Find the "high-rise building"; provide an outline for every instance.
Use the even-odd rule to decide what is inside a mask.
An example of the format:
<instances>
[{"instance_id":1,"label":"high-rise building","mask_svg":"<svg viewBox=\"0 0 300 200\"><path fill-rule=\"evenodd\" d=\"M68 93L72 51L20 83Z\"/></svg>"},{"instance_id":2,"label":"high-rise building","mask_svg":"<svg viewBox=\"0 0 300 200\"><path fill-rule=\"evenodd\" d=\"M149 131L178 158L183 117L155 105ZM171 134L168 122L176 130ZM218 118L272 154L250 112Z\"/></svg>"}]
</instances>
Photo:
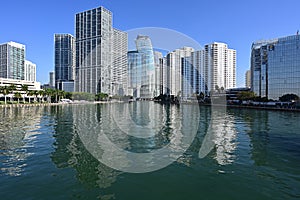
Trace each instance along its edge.
<instances>
[{"instance_id":1,"label":"high-rise building","mask_svg":"<svg viewBox=\"0 0 300 200\"><path fill-rule=\"evenodd\" d=\"M76 31L76 62L75 85L75 90L79 92L98 93L104 93L111 94L111 79L112 57L112 39L113 35L112 20L112 13L103 7L99 7L76 14L75 33Z\"/></svg>"},{"instance_id":2,"label":"high-rise building","mask_svg":"<svg viewBox=\"0 0 300 200\"><path fill-rule=\"evenodd\" d=\"M3 78L19 80L24 80L24 76L25 52L25 45L14 42L9 42L4 44L0 44L0 77Z\"/></svg>"},{"instance_id":3,"label":"high-rise building","mask_svg":"<svg viewBox=\"0 0 300 200\"><path fill-rule=\"evenodd\" d=\"M112 12L103 7L99 7L76 14L76 23L75 27L76 37L76 58L75 81L75 91L93 93L95 94L100 93L105 93L111 95L126 95L128 86L127 87L128 80L127 57L128 46L127 41L127 33L121 31L113 28L112 23Z\"/></svg>"},{"instance_id":4,"label":"high-rise building","mask_svg":"<svg viewBox=\"0 0 300 200\"><path fill-rule=\"evenodd\" d=\"M162 95L170 95L171 81L170 67L167 64L167 59L166 57L162 57L164 58L160 59L160 75L161 87L161 91L160 91Z\"/></svg>"},{"instance_id":5,"label":"high-rise building","mask_svg":"<svg viewBox=\"0 0 300 200\"><path fill-rule=\"evenodd\" d=\"M183 61L187 61L183 59L188 58L189 58L194 50L193 48L189 47L184 47L180 49L177 49L167 54L167 65L169 69L170 77L170 95L177 96L182 96L182 93L183 87L187 86L186 81L187 80L182 77L188 78L187 71L190 67L191 66L186 66L190 64L191 63L189 61L185 62ZM184 80L184 84L183 81L183 79Z\"/></svg>"},{"instance_id":6,"label":"high-rise building","mask_svg":"<svg viewBox=\"0 0 300 200\"><path fill-rule=\"evenodd\" d=\"M155 91L156 86L155 85L155 73L154 54L152 44L150 38L147 36L138 35L136 41L136 45L137 51L132 51L128 52L128 61L129 77L130 75L129 82L129 87L131 91L131 95L137 98L150 99L156 96Z\"/></svg>"},{"instance_id":7,"label":"high-rise building","mask_svg":"<svg viewBox=\"0 0 300 200\"><path fill-rule=\"evenodd\" d=\"M236 88L236 50L230 49L228 48L227 44L215 42L211 44L205 45L205 72L206 70L205 79L207 82L208 91L212 91L212 90L224 88L225 89Z\"/></svg>"},{"instance_id":8,"label":"high-rise building","mask_svg":"<svg viewBox=\"0 0 300 200\"><path fill-rule=\"evenodd\" d=\"M127 57L128 49L128 37L127 33L116 29L113 29L113 56L111 72L111 91L112 95L117 95L121 96L129 94L128 93L128 61Z\"/></svg>"},{"instance_id":9,"label":"high-rise building","mask_svg":"<svg viewBox=\"0 0 300 200\"><path fill-rule=\"evenodd\" d=\"M162 94L165 94L174 96L178 96L183 100L191 98L194 98L201 93L205 95L209 95L211 91L218 89L228 89L236 87L236 51L227 47L227 44L214 42L214 43L206 45L204 49L195 51L192 47L184 47L180 49L177 49L167 54L166 58L162 58L161 71Z\"/></svg>"},{"instance_id":10,"label":"high-rise building","mask_svg":"<svg viewBox=\"0 0 300 200\"><path fill-rule=\"evenodd\" d=\"M49 85L51 88L55 88L55 72L49 72Z\"/></svg>"},{"instance_id":11,"label":"high-rise building","mask_svg":"<svg viewBox=\"0 0 300 200\"><path fill-rule=\"evenodd\" d=\"M154 52L154 58L155 74L155 84L154 95L155 97L161 95L159 94L164 94L162 93L163 87L162 89L163 82L162 84L163 79L162 74L162 62L163 56L161 52L155 51Z\"/></svg>"},{"instance_id":12,"label":"high-rise building","mask_svg":"<svg viewBox=\"0 0 300 200\"><path fill-rule=\"evenodd\" d=\"M245 74L245 85L247 88L251 88L251 70L247 70Z\"/></svg>"},{"instance_id":13,"label":"high-rise building","mask_svg":"<svg viewBox=\"0 0 300 200\"><path fill-rule=\"evenodd\" d=\"M254 93L259 96L275 100L282 96L286 94L295 94L300 96L300 35L296 34L298 35L289 36L271 40L260 41L254 42L252 46L251 59L251 88Z\"/></svg>"},{"instance_id":14,"label":"high-rise building","mask_svg":"<svg viewBox=\"0 0 300 200\"><path fill-rule=\"evenodd\" d=\"M225 51L225 54L227 51L227 63L225 60L226 65L225 66L225 89L231 89L236 87L236 50L227 48Z\"/></svg>"},{"instance_id":15,"label":"high-rise building","mask_svg":"<svg viewBox=\"0 0 300 200\"><path fill-rule=\"evenodd\" d=\"M193 93L196 94L200 94L201 92L204 94L208 94L208 90L207 83L208 85L208 80L205 79L205 76L207 73L205 66L205 51L203 50L200 50L193 52L191 58L191 62L193 66L193 83L192 81L193 89Z\"/></svg>"},{"instance_id":16,"label":"high-rise building","mask_svg":"<svg viewBox=\"0 0 300 200\"><path fill-rule=\"evenodd\" d=\"M128 54L128 94L136 98L138 98L142 95L140 95L141 85L142 64L141 59L142 59L138 51L129 51Z\"/></svg>"},{"instance_id":17,"label":"high-rise building","mask_svg":"<svg viewBox=\"0 0 300 200\"><path fill-rule=\"evenodd\" d=\"M33 63L27 60L25 60L24 76L24 80L26 81L30 81L35 82L36 80L36 64Z\"/></svg>"},{"instance_id":18,"label":"high-rise building","mask_svg":"<svg viewBox=\"0 0 300 200\"><path fill-rule=\"evenodd\" d=\"M73 81L74 83L75 75L74 76L75 68L75 61L76 63L75 54L75 38L70 34L55 34L54 36L55 62L55 87L60 90L65 90L65 88L63 88L63 82L68 82L69 84L68 85L72 84ZM68 92L70 89L70 87L68 87ZM70 91L74 91L74 88L73 90Z\"/></svg>"}]
</instances>

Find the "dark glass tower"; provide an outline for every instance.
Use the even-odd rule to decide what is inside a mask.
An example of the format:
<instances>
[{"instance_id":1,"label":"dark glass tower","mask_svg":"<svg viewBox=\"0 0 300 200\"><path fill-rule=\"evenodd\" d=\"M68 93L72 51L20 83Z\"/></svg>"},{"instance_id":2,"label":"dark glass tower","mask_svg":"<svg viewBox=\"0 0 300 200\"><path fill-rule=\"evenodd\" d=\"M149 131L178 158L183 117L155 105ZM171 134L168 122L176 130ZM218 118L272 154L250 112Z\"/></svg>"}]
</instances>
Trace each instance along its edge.
<instances>
[{"instance_id":1,"label":"dark glass tower","mask_svg":"<svg viewBox=\"0 0 300 200\"><path fill-rule=\"evenodd\" d=\"M55 34L54 38L55 42L55 87L58 89L63 90L62 86L64 81L65 82L72 82L74 81L75 59L75 39L72 35L68 34Z\"/></svg>"}]
</instances>

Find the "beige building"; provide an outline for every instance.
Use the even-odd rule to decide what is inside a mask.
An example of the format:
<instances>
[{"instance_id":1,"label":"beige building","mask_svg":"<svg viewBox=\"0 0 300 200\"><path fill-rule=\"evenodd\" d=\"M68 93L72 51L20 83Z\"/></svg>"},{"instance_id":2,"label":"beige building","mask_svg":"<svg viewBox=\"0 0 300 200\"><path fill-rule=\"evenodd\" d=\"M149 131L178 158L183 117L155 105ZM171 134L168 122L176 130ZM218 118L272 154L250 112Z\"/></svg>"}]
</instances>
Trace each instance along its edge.
<instances>
[{"instance_id":1,"label":"beige building","mask_svg":"<svg viewBox=\"0 0 300 200\"><path fill-rule=\"evenodd\" d=\"M247 70L245 76L245 86L249 88L251 88L251 70Z\"/></svg>"}]
</instances>

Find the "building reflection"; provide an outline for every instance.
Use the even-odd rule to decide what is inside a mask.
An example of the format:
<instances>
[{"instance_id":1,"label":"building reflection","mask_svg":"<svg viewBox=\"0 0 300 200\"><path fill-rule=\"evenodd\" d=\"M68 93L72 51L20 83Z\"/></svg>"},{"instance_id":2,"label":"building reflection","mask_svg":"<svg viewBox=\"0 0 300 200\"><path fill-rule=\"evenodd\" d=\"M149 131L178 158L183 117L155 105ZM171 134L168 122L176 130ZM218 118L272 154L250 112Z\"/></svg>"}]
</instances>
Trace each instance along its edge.
<instances>
[{"instance_id":1,"label":"building reflection","mask_svg":"<svg viewBox=\"0 0 300 200\"><path fill-rule=\"evenodd\" d=\"M20 176L24 171L24 169L27 165L26 161L33 153L28 151L28 147L29 148L34 146L34 140L36 135L41 133L38 130L40 127L42 113L44 109L39 107L19 107L13 108L14 107L9 107L5 108L0 108L1 112L0 113L1 122L0 120L0 158L2 161L0 164L0 168L2 173L10 176Z\"/></svg>"},{"instance_id":2,"label":"building reflection","mask_svg":"<svg viewBox=\"0 0 300 200\"><path fill-rule=\"evenodd\" d=\"M251 157L253 161L254 161L256 165L262 165L266 164L269 145L270 136L269 133L270 133L269 114L271 112L259 111L250 111L251 114L245 115L243 120L247 121L248 127L249 125L249 130L248 134L250 139L251 147ZM247 117L246 119L245 117L246 115ZM277 123L279 122L274 122Z\"/></svg>"},{"instance_id":3,"label":"building reflection","mask_svg":"<svg viewBox=\"0 0 300 200\"><path fill-rule=\"evenodd\" d=\"M216 153L215 158L219 165L225 165L233 163L235 159L235 156L234 151L236 150L237 146L236 141L237 133L235 125L235 117L227 112L225 114L221 111L217 109L214 109L213 113L214 117L213 118L214 122L212 122L213 127L215 136L214 135L214 140L216 151Z\"/></svg>"},{"instance_id":4,"label":"building reflection","mask_svg":"<svg viewBox=\"0 0 300 200\"><path fill-rule=\"evenodd\" d=\"M202 139L202 143L200 147L199 154L199 158L203 158L209 155L211 151L215 152L213 157L219 165L226 165L230 164L234 162L236 157L235 153L237 146L237 133L235 119L234 115L230 115L227 111L225 107L213 107L210 111L207 110L211 108L201 109L202 117L202 125L204 122L204 127L201 127L201 131L205 133L205 137ZM199 135L197 138L199 139Z\"/></svg>"},{"instance_id":5,"label":"building reflection","mask_svg":"<svg viewBox=\"0 0 300 200\"><path fill-rule=\"evenodd\" d=\"M82 121L88 118L93 115L97 120L101 120L101 107L97 107L97 110L93 104L92 106L96 109L93 109L93 114L88 108L86 113L80 117L76 114L77 106L70 106L66 105L66 106L53 107L52 114L56 116L56 123L54 137L55 137L54 150L51 156L53 163L59 168L67 168L71 167L76 170L76 178L82 183L90 187L107 188L111 186L116 181L117 177L120 173L112 169L107 167L94 158L86 149L83 144L77 132L76 125L74 122L74 118L79 117ZM94 128L90 126L85 130L87 131ZM81 106L83 107L85 105L78 105Z\"/></svg>"},{"instance_id":6,"label":"building reflection","mask_svg":"<svg viewBox=\"0 0 300 200\"><path fill-rule=\"evenodd\" d=\"M225 165L233 163L235 159L235 156L234 151L236 150L237 146L236 141L237 133L235 125L235 120L234 116L231 116L227 114L227 115L220 116L217 118L217 122L213 128L215 129L215 137L214 141L216 146L216 153L215 158L219 165Z\"/></svg>"},{"instance_id":7,"label":"building reflection","mask_svg":"<svg viewBox=\"0 0 300 200\"><path fill-rule=\"evenodd\" d=\"M174 105L162 105L151 102L138 102L127 104L109 104L94 106L74 107L73 114L74 123L79 136L86 149L96 158L107 165L119 170L136 173L141 172L152 171L166 166L181 157L180 162L184 160L181 156L192 142L198 130L199 112L195 112L193 105L185 105L178 107ZM95 109L101 109L101 111L96 111Z\"/></svg>"},{"instance_id":8,"label":"building reflection","mask_svg":"<svg viewBox=\"0 0 300 200\"><path fill-rule=\"evenodd\" d=\"M293 188L296 186L286 179L293 178L293 175L288 178L284 175L289 174L300 174L299 168L295 168L300 161L300 152L299 154L300 144L299 132L300 128L299 117L300 117L299 113L275 111L261 110L237 109L231 109L227 112L235 117L238 128L244 136L237 141L243 144L238 145L243 149L244 152L239 151L239 155L242 154L243 158L240 157L239 162L245 165L254 165L258 167L257 170L263 168L264 170L258 170L257 173L258 176L266 176L276 181L281 180L284 187ZM278 173L279 171L282 175L278 178Z\"/></svg>"},{"instance_id":9,"label":"building reflection","mask_svg":"<svg viewBox=\"0 0 300 200\"><path fill-rule=\"evenodd\" d=\"M285 112L258 110L248 111L248 115L244 115L246 111L243 111L244 120L248 123L249 129L248 133L251 143L251 158L257 166L267 166L279 170L288 171L300 162L299 158L300 154L299 153L300 144L299 133L300 128L299 117L299 113ZM299 169L297 173L300 173Z\"/></svg>"}]
</instances>

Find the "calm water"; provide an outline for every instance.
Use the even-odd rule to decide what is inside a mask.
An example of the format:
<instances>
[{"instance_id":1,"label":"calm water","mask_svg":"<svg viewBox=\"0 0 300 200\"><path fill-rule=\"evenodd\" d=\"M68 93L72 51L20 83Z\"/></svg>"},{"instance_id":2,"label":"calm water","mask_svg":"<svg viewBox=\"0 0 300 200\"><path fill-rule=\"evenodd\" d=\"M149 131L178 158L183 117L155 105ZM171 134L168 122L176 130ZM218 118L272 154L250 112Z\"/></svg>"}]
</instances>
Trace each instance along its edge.
<instances>
[{"instance_id":1,"label":"calm water","mask_svg":"<svg viewBox=\"0 0 300 200\"><path fill-rule=\"evenodd\" d=\"M300 199L300 113L230 109L225 112L216 110L211 111L210 107L199 107L195 105L164 106L150 102L140 102L129 104L79 105L67 105L48 107L16 108L0 108L0 199L6 199L131 199L234 199ZM91 150L89 145L98 140L101 131L117 146L128 151L138 153L145 153L155 151L174 141L169 157L173 156L181 149L187 148L186 152L178 158L171 165L156 171L148 173L128 173L116 170L106 166L97 160L105 156L110 161L114 161L118 156L112 152L102 149ZM180 144L187 135L194 137L190 146ZM135 137L147 129L148 138L141 138ZM162 158L153 157L149 162L145 160L146 166L151 166L153 160Z\"/></svg>"}]
</instances>

